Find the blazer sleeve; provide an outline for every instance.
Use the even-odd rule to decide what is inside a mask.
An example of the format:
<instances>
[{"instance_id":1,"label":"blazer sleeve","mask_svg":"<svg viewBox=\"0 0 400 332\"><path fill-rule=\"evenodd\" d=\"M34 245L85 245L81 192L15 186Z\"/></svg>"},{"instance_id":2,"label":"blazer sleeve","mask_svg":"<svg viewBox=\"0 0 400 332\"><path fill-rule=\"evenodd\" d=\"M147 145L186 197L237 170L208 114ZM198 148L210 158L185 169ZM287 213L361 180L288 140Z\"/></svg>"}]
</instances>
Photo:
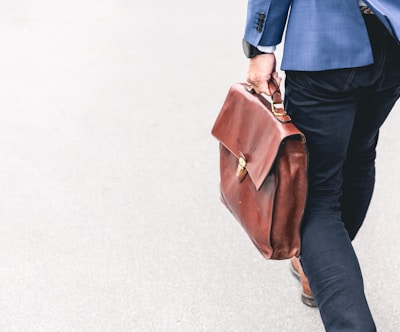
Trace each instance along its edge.
<instances>
[{"instance_id":1,"label":"blazer sleeve","mask_svg":"<svg viewBox=\"0 0 400 332\"><path fill-rule=\"evenodd\" d=\"M252 45L257 46L272 46L277 45L281 42L290 6L292 0L248 0L247 16L244 39Z\"/></svg>"}]
</instances>

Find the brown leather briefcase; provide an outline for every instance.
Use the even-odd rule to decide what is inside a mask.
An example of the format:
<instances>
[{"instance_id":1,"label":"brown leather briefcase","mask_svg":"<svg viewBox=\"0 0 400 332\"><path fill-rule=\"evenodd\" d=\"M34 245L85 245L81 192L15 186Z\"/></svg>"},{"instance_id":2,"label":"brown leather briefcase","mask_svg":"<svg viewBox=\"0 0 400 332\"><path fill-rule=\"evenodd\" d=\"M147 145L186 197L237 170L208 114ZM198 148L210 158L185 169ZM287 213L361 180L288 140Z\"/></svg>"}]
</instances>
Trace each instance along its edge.
<instances>
[{"instance_id":1,"label":"brown leather briefcase","mask_svg":"<svg viewBox=\"0 0 400 332\"><path fill-rule=\"evenodd\" d=\"M300 225L305 206L307 190L307 165L308 157L303 133L298 130L284 110L279 88L272 80L269 84L272 100L268 101L264 96L255 94L251 87L245 83L235 84L231 87L221 110L212 129L212 134L220 143L220 182L221 200L241 224L257 248L266 259L287 259L300 254Z\"/></svg>"}]
</instances>

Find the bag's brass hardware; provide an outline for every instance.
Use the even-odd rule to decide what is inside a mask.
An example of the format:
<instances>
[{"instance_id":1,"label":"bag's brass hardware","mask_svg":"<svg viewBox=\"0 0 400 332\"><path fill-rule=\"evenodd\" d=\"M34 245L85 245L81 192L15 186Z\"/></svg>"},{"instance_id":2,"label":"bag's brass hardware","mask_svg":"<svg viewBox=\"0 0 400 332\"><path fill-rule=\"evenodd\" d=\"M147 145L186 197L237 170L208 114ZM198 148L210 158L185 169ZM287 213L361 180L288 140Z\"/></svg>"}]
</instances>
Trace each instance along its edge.
<instances>
[{"instance_id":1,"label":"bag's brass hardware","mask_svg":"<svg viewBox=\"0 0 400 332\"><path fill-rule=\"evenodd\" d=\"M251 93L254 94L256 94L256 92L253 86L252 85L248 85L247 87L246 85L246 90Z\"/></svg>"},{"instance_id":2,"label":"bag's brass hardware","mask_svg":"<svg viewBox=\"0 0 400 332\"><path fill-rule=\"evenodd\" d=\"M284 106L283 99L281 102L277 103L271 102L271 110L274 115L281 116L287 115L287 114L285 110L283 104ZM279 110L281 111L277 111L277 109Z\"/></svg>"},{"instance_id":3,"label":"bag's brass hardware","mask_svg":"<svg viewBox=\"0 0 400 332\"><path fill-rule=\"evenodd\" d=\"M239 157L238 165L236 173L236 176L240 181L243 177L243 175L246 169L247 162L246 161L243 157Z\"/></svg>"},{"instance_id":4,"label":"bag's brass hardware","mask_svg":"<svg viewBox=\"0 0 400 332\"><path fill-rule=\"evenodd\" d=\"M284 108L284 102L282 98L279 102L275 102L272 98L272 97L264 93L262 93L261 96L268 101L271 106L271 112L276 116L283 116L287 115L287 114Z\"/></svg>"},{"instance_id":5,"label":"bag's brass hardware","mask_svg":"<svg viewBox=\"0 0 400 332\"><path fill-rule=\"evenodd\" d=\"M287 113L284 107L284 103L283 99L279 96L279 101L274 101L274 94L276 93L280 93L279 88L276 82L274 84L276 85L277 89L273 92L272 96L268 95L265 93L261 93L260 96L267 100L271 107L271 111L273 115L279 119L283 119L281 118L287 116ZM247 91L253 94L257 94L253 86L251 85L250 85L245 86L245 87Z\"/></svg>"},{"instance_id":6,"label":"bag's brass hardware","mask_svg":"<svg viewBox=\"0 0 400 332\"><path fill-rule=\"evenodd\" d=\"M299 255L301 242L300 235L300 226L303 215L307 193L307 173L308 157L304 136L294 124L288 124L290 116L274 117L271 111L271 107L265 100L258 100L245 89L247 82L232 85L212 130L212 134L219 141L220 157L220 186L221 196L227 208L239 222L257 248L266 259L284 259ZM275 92L275 103L281 102L281 98ZM277 112L283 112L279 105L275 105ZM236 172L242 179L238 179Z\"/></svg>"}]
</instances>

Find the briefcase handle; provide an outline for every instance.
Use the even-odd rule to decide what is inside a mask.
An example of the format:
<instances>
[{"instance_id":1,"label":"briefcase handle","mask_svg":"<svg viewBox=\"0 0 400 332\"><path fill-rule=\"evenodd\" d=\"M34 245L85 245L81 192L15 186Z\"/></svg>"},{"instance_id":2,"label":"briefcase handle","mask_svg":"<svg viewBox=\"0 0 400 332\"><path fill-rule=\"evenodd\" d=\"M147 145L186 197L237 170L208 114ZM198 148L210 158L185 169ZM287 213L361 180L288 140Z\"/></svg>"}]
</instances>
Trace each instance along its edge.
<instances>
[{"instance_id":1,"label":"briefcase handle","mask_svg":"<svg viewBox=\"0 0 400 332\"><path fill-rule=\"evenodd\" d=\"M271 95L264 94L266 93L257 94L253 86L249 84L246 88L249 92L260 97L260 99L265 105L265 101L262 100L262 98L266 100L269 104L271 108L271 111L278 120L282 122L290 122L291 118L287 114L284 108L284 103L281 94L280 90L279 85L273 77L268 82L268 87Z\"/></svg>"}]
</instances>

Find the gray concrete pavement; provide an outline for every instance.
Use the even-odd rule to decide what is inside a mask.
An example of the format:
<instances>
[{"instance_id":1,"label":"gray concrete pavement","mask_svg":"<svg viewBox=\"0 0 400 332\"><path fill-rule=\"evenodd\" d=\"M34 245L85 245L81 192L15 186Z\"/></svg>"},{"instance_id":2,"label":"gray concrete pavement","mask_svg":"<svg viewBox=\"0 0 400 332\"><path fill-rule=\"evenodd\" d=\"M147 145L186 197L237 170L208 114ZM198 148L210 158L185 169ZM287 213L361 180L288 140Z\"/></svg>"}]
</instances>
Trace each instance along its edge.
<instances>
[{"instance_id":1,"label":"gray concrete pavement","mask_svg":"<svg viewBox=\"0 0 400 332\"><path fill-rule=\"evenodd\" d=\"M246 63L240 49L246 2L208 1L197 3L185 1L145 1L110 0L96 1L2 0L0 17L0 331L125 331L231 331L240 332L323 331L318 312L301 304L299 286L289 273L287 262L264 261L218 199L218 147L210 131L230 84L244 79ZM382 132L379 150L377 190L365 226L355 244L365 276L365 288L380 332L396 332L400 324L399 285L398 275L400 270L398 231L400 178L396 122L400 120L399 109L398 105Z\"/></svg>"}]
</instances>

